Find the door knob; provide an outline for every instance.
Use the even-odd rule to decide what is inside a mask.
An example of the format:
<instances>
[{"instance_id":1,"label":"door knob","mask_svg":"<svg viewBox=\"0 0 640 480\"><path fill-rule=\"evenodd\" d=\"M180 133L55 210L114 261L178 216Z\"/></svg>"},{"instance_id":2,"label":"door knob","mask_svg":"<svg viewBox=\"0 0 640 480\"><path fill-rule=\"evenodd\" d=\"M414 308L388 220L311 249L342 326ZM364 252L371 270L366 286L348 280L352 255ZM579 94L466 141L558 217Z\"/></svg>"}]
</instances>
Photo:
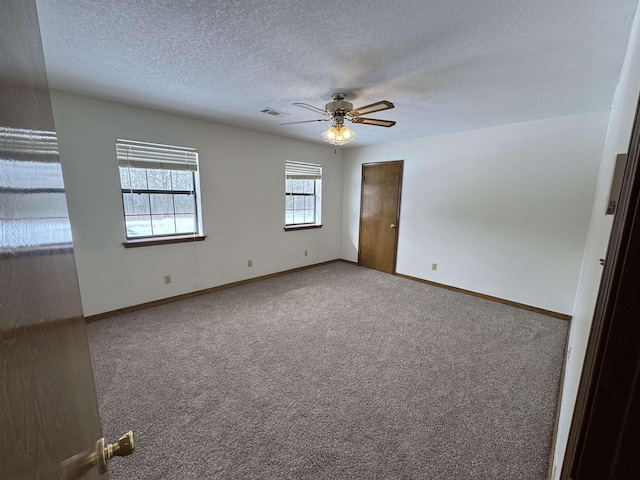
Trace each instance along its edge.
<instances>
[{"instance_id":1,"label":"door knob","mask_svg":"<svg viewBox=\"0 0 640 480\"><path fill-rule=\"evenodd\" d=\"M390 224L390 228L395 229L396 228L395 224Z\"/></svg>"},{"instance_id":2,"label":"door knob","mask_svg":"<svg viewBox=\"0 0 640 480\"><path fill-rule=\"evenodd\" d=\"M114 456L128 456L135 452L135 443L133 433L134 432L130 431L120 437L118 441L112 444L105 445L105 441L104 438L100 439L97 446L98 460L98 465L100 473L105 473L108 469L108 463Z\"/></svg>"},{"instance_id":3,"label":"door knob","mask_svg":"<svg viewBox=\"0 0 640 480\"><path fill-rule=\"evenodd\" d=\"M115 456L128 456L135 452L135 443L133 433L134 432L130 431L120 437L118 441L112 444L106 444L105 439L102 438L97 441L95 449L78 454L62 462L63 473L62 480L74 480L82 478L88 470L97 465L99 472L105 474L108 470L108 462Z\"/></svg>"}]
</instances>

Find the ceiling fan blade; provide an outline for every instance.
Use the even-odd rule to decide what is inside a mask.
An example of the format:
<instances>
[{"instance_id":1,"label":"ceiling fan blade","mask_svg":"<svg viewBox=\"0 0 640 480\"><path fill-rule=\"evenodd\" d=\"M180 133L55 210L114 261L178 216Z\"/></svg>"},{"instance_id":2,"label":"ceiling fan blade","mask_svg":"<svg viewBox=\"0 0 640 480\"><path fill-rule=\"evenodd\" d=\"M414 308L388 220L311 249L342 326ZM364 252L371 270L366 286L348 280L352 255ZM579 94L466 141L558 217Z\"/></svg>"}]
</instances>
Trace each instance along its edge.
<instances>
[{"instance_id":1,"label":"ceiling fan blade","mask_svg":"<svg viewBox=\"0 0 640 480\"><path fill-rule=\"evenodd\" d=\"M357 117L352 120L353 123L358 123L362 124L379 126L386 127L391 127L395 125L397 121L392 121L367 118Z\"/></svg>"},{"instance_id":2,"label":"ceiling fan blade","mask_svg":"<svg viewBox=\"0 0 640 480\"><path fill-rule=\"evenodd\" d=\"M330 114L324 110L314 106L304 103L293 103L294 106L296 106L310 110L323 115L327 116Z\"/></svg>"},{"instance_id":3,"label":"ceiling fan blade","mask_svg":"<svg viewBox=\"0 0 640 480\"><path fill-rule=\"evenodd\" d=\"M385 100L361 107L350 111L349 114L355 117L375 112L394 108L394 104L390 102Z\"/></svg>"},{"instance_id":4,"label":"ceiling fan blade","mask_svg":"<svg viewBox=\"0 0 640 480\"><path fill-rule=\"evenodd\" d=\"M330 119L329 118L325 118L323 119L319 119L303 121L287 122L278 124L278 125L282 125L299 124L304 123L323 122L330 121Z\"/></svg>"}]
</instances>

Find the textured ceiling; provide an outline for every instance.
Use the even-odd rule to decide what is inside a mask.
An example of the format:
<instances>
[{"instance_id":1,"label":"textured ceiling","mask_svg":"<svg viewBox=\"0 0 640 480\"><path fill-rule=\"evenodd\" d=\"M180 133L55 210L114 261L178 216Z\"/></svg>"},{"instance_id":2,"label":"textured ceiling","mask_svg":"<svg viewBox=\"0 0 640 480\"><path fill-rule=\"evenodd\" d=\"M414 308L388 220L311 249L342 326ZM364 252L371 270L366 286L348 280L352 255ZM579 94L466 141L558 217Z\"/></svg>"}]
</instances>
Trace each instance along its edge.
<instances>
[{"instance_id":1,"label":"textured ceiling","mask_svg":"<svg viewBox=\"0 0 640 480\"><path fill-rule=\"evenodd\" d=\"M37 0L49 80L52 88L211 120L280 135L320 142L325 123L279 126L281 122L319 118L313 112L292 106L293 101L324 107L334 92L346 92L355 107L385 99L393 102L397 108L368 116L398 121L393 129L353 124L357 137L350 146L356 146L609 108L621 68L638 0L421 0L322 2L305 0ZM291 114L282 120L260 112L265 106Z\"/></svg>"}]
</instances>

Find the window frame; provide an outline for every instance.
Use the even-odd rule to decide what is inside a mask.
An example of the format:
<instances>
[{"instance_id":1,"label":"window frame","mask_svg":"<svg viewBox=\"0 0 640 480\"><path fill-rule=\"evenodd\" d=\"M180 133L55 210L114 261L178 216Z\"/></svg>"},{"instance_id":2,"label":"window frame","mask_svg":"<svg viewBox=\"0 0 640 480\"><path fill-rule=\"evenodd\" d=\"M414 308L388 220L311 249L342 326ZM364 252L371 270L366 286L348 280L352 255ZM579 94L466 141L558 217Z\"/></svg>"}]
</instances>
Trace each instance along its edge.
<instances>
[{"instance_id":1,"label":"window frame","mask_svg":"<svg viewBox=\"0 0 640 480\"><path fill-rule=\"evenodd\" d=\"M123 215L125 239L123 245L127 248L133 247L204 240L207 235L203 235L198 153L196 149L128 140L116 139L116 146ZM141 215L149 216L151 235L130 236L128 226L127 219L135 215L126 213L126 194L134 194L147 195L149 212ZM171 195L171 211L163 215L173 217L174 227L174 233L153 233L153 224L154 216L151 196L155 194L162 195ZM175 195L193 195L193 216L195 231L187 232L177 232L177 217L182 214L176 210L176 200ZM149 170L169 172L170 188L149 188ZM191 190L174 189L174 171L188 171L191 176ZM133 188L133 182L131 178L131 172L133 168L145 170L145 178L146 188ZM125 175L129 175L127 188L123 180L123 169ZM183 152L185 157L183 162L179 157ZM131 154L131 149L135 149L135 153Z\"/></svg>"},{"instance_id":2,"label":"window frame","mask_svg":"<svg viewBox=\"0 0 640 480\"><path fill-rule=\"evenodd\" d=\"M322 227L321 213L322 207L322 166L315 164L301 162L285 161L285 192L284 231L302 230ZM289 197L313 197L313 221L309 222L287 223L288 212L292 210L293 214L292 220L295 220L295 213L296 209L287 209L287 201ZM288 191L287 180L313 180L313 193ZM304 211L308 211L305 207Z\"/></svg>"}]
</instances>

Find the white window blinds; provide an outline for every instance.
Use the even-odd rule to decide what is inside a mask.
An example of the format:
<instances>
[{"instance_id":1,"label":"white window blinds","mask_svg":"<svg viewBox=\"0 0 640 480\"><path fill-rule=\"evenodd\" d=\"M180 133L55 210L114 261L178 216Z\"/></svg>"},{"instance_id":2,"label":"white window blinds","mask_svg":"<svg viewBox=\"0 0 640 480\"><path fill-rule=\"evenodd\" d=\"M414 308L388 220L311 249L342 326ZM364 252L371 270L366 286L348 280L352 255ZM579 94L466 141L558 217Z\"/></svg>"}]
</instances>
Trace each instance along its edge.
<instances>
[{"instance_id":1,"label":"white window blinds","mask_svg":"<svg viewBox=\"0 0 640 480\"><path fill-rule=\"evenodd\" d=\"M318 165L308 164L293 162L286 162L285 173L286 175L286 179L309 180L322 180L322 167Z\"/></svg>"},{"instance_id":2,"label":"white window blinds","mask_svg":"<svg viewBox=\"0 0 640 480\"><path fill-rule=\"evenodd\" d=\"M177 170L198 171L198 154L196 150L192 148L180 147L149 143L128 140L116 139L116 150L119 167L143 168L173 170Z\"/></svg>"}]
</instances>

